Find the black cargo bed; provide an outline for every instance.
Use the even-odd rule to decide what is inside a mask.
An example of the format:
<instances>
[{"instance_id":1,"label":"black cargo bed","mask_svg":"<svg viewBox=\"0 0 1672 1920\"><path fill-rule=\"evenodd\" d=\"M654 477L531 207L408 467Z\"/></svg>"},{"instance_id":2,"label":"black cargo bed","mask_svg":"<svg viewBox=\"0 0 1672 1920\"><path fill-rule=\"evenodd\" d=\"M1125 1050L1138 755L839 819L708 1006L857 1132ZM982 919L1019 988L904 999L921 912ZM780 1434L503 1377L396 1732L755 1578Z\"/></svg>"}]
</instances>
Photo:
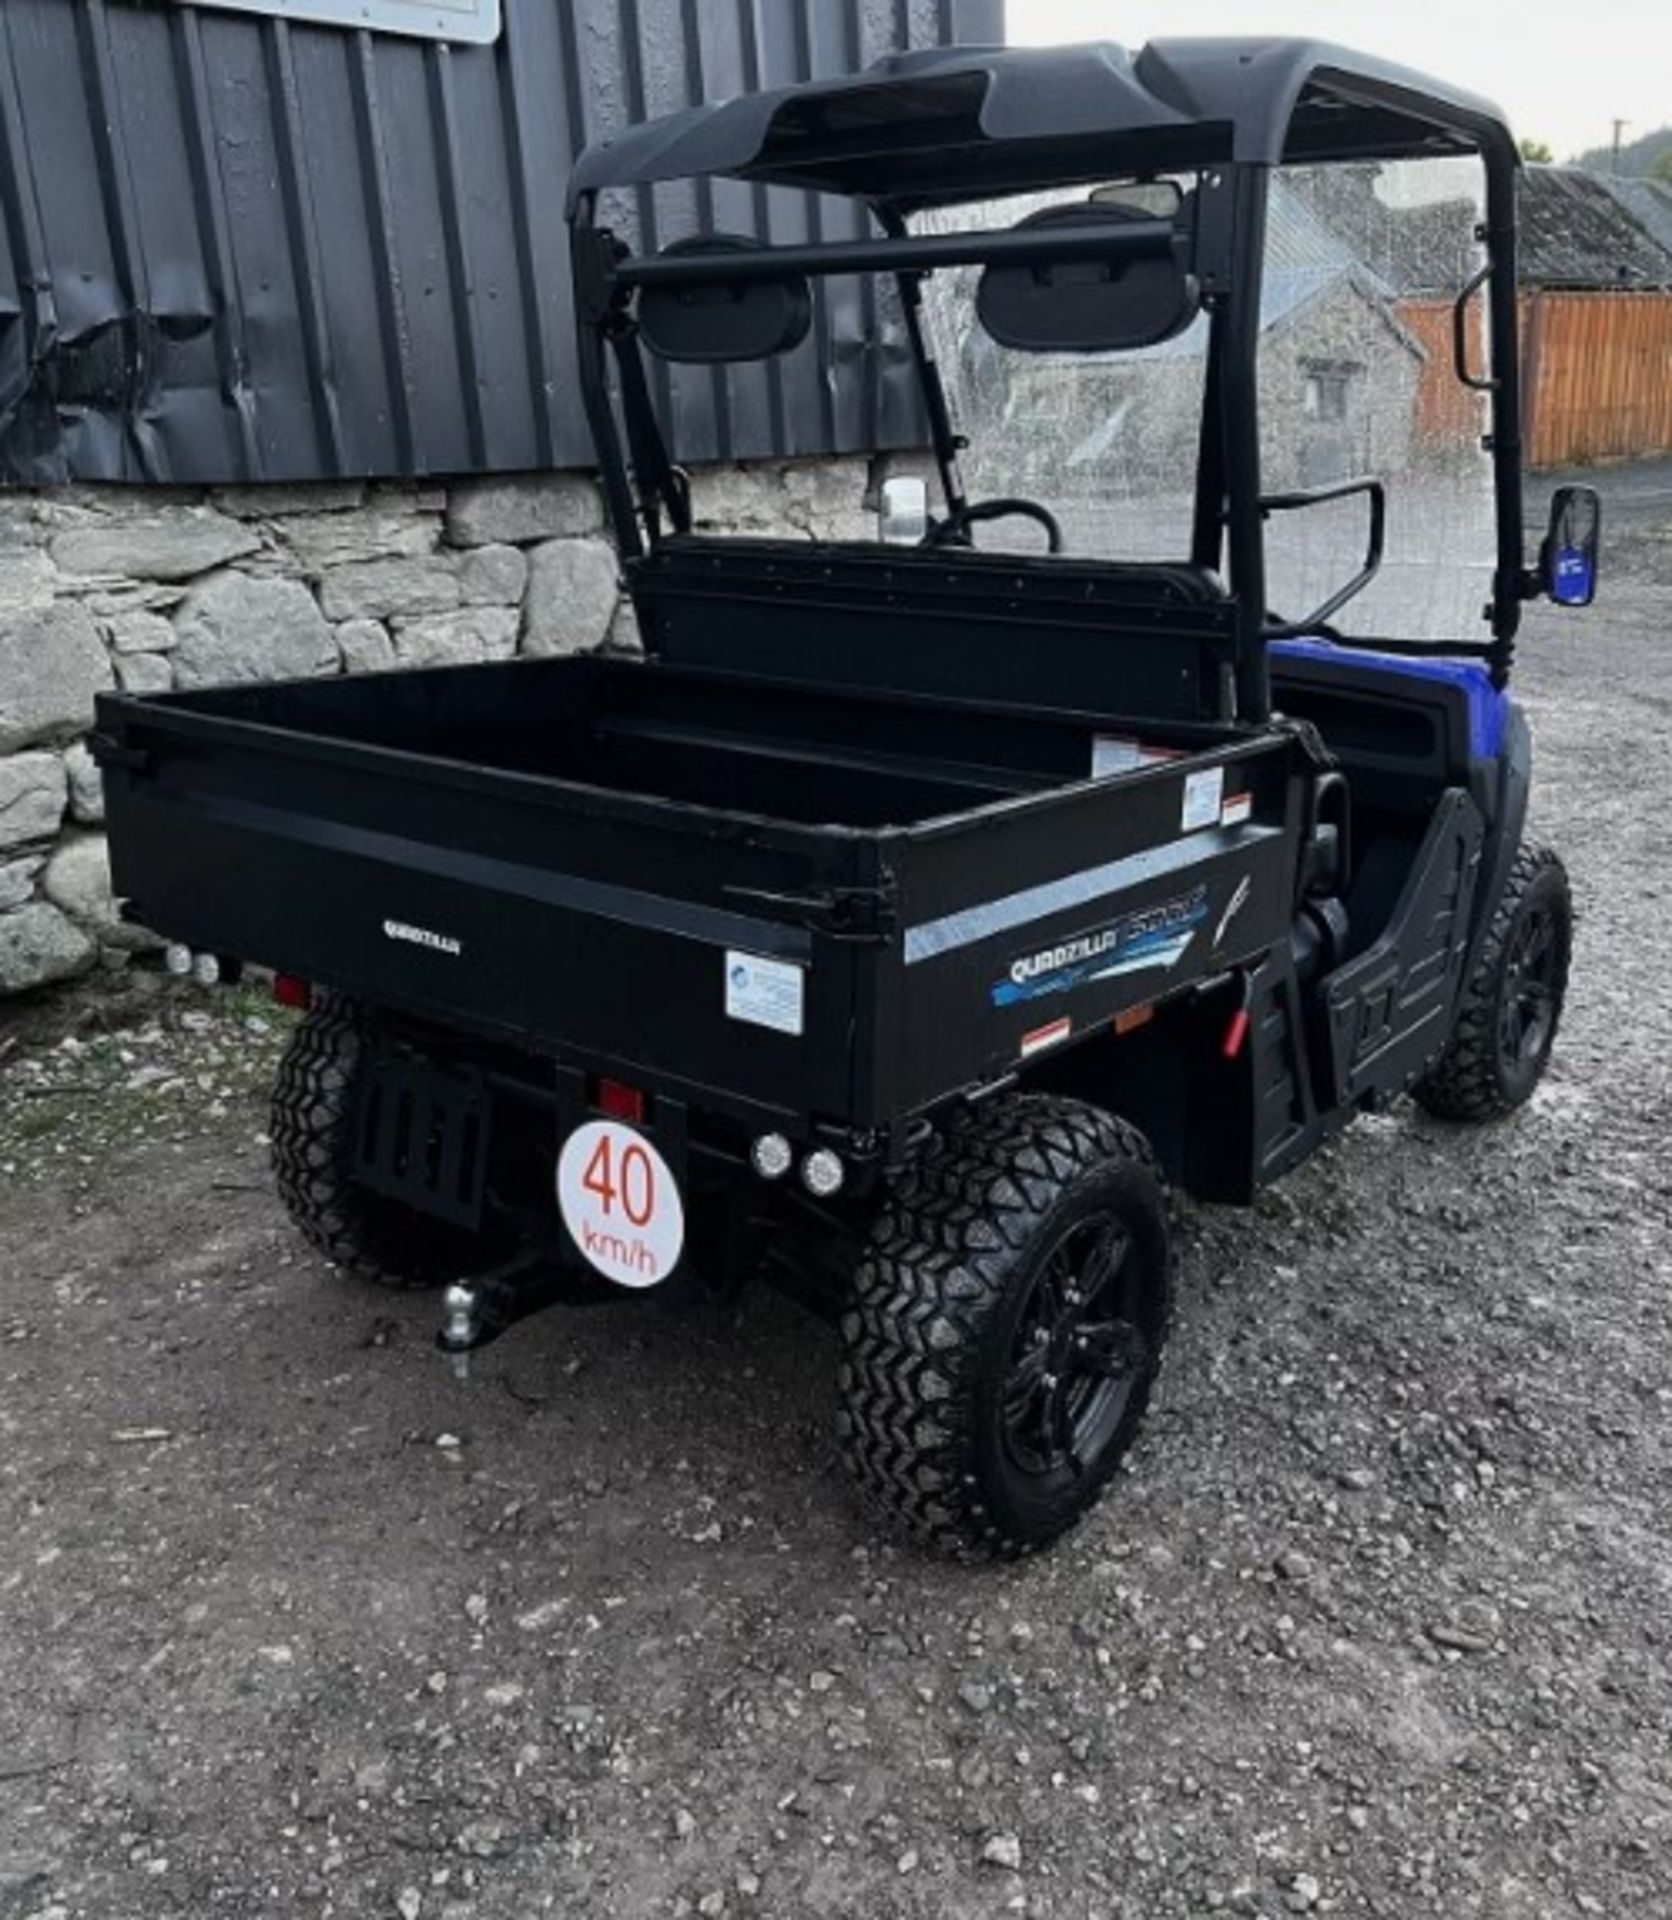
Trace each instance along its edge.
<instances>
[{"instance_id":1,"label":"black cargo bed","mask_svg":"<svg viewBox=\"0 0 1672 1920\"><path fill-rule=\"evenodd\" d=\"M904 825L1088 777L1093 723L1075 715L982 714L978 707L934 700L817 690L719 672L592 657L207 690L162 698L155 709L272 728L320 742L388 749L489 773L506 773L817 827L862 829Z\"/></svg>"},{"instance_id":2,"label":"black cargo bed","mask_svg":"<svg viewBox=\"0 0 1672 1920\"><path fill-rule=\"evenodd\" d=\"M878 1125L1013 1061L1040 1009L993 993L1008 956L1123 907L1230 889L1258 867L1271 881L1237 922L1237 945L1250 951L1288 924L1281 874L1288 744L1210 727L1172 727L1175 762L1092 782L1094 741L1121 725L1081 713L807 687L697 668L586 657L101 700L116 888L149 926L187 945L262 962L421 1016L575 1062L615 1065L712 1107ZM727 982L739 956L799 970L798 1011L736 1012ZM1183 828L1192 772L1249 797L1246 817ZM1075 996L1089 1012L1137 995L1091 987Z\"/></svg>"}]
</instances>

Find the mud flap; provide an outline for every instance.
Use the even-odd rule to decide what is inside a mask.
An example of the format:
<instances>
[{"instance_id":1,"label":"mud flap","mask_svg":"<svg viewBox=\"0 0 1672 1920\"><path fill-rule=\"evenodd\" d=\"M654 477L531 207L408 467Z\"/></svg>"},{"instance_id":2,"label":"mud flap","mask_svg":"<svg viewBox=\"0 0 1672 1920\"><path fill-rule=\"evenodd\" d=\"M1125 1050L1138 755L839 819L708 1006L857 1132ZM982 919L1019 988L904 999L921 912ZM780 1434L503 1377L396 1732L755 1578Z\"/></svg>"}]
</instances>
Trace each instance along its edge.
<instances>
[{"instance_id":1,"label":"mud flap","mask_svg":"<svg viewBox=\"0 0 1672 1920\"><path fill-rule=\"evenodd\" d=\"M359 1185L457 1228L475 1232L482 1223L491 1121L491 1093L479 1072L463 1066L442 1067L415 1053L387 1045L381 1047L364 1076L355 1128L355 1180Z\"/></svg>"}]
</instances>

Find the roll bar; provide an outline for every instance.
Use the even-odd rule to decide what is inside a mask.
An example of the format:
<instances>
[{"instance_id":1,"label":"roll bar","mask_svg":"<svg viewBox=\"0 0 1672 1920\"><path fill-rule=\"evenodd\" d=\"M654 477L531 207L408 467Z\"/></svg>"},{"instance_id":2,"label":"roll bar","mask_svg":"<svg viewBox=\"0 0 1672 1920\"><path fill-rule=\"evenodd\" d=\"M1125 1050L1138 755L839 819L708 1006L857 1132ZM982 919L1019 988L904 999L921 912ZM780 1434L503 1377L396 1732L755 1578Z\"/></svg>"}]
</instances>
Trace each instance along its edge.
<instances>
[{"instance_id":1,"label":"roll bar","mask_svg":"<svg viewBox=\"0 0 1672 1920\"><path fill-rule=\"evenodd\" d=\"M1263 517L1297 501L1261 499L1258 429L1260 297L1270 166L1260 161L1238 161L1211 170L1189 216L1098 225L914 233L897 205L882 197L865 203L884 232L863 239L634 256L596 219L597 193L583 190L573 201L571 243L581 344L581 386L619 544L628 561L644 552L644 531L656 538L661 506L685 524L689 507L656 478L674 472L637 370L632 298L640 290L759 283L799 276L885 272L897 280L948 503L959 505L958 446L917 310L919 277L941 268L1079 260L1134 260L1172 253L1197 276L1210 312L1207 390L1191 556L1202 567L1226 561L1238 612L1236 712L1253 723L1270 714ZM1487 658L1498 686L1508 683L1522 603L1539 588L1524 559L1516 299L1515 150L1500 123L1472 131L1486 174L1487 219L1479 231L1488 255L1490 373L1462 372L1489 393L1497 520L1497 559L1488 614L1492 639L1450 649ZM634 473L629 482L604 369L611 349L623 369ZM1374 572L1382 503L1372 494L1372 549L1365 566ZM1362 574L1332 606L1366 583Z\"/></svg>"},{"instance_id":2,"label":"roll bar","mask_svg":"<svg viewBox=\"0 0 1672 1920\"><path fill-rule=\"evenodd\" d=\"M931 271L950 267L1166 256L1184 243L1184 237L1171 220L1132 221L1117 227L973 230L817 244L763 246L746 251L629 257L616 262L611 275L616 286L631 290L733 284L799 275L827 276L871 271L902 272Z\"/></svg>"}]
</instances>

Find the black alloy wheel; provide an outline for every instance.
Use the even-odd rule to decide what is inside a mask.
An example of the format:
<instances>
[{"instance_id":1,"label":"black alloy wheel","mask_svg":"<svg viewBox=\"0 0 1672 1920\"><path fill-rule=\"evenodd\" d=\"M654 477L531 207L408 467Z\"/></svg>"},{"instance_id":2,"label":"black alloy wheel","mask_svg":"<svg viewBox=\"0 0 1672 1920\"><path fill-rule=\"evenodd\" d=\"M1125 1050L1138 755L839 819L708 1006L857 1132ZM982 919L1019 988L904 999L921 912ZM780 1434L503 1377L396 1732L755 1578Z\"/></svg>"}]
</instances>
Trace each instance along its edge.
<instances>
[{"instance_id":1,"label":"black alloy wheel","mask_svg":"<svg viewBox=\"0 0 1672 1920\"><path fill-rule=\"evenodd\" d=\"M1573 947L1573 908L1568 877L1559 856L1546 847L1523 847L1517 854L1461 1000L1444 1052L1413 1090L1418 1103L1439 1118L1480 1122L1506 1114L1529 1098L1545 1072L1560 1025Z\"/></svg>"},{"instance_id":2,"label":"black alloy wheel","mask_svg":"<svg viewBox=\"0 0 1672 1920\"><path fill-rule=\"evenodd\" d=\"M1084 1101L1016 1092L950 1114L896 1178L853 1277L853 1302L843 1317L840 1434L846 1463L877 1510L921 1541L961 1557L1010 1557L1036 1550L1067 1530L1095 1505L1136 1437L1158 1369L1167 1328L1172 1277L1167 1188L1149 1144L1135 1128Z\"/></svg>"},{"instance_id":3,"label":"black alloy wheel","mask_svg":"<svg viewBox=\"0 0 1672 1920\"><path fill-rule=\"evenodd\" d=\"M1020 1472L1052 1476L1065 1468L1082 1477L1119 1428L1138 1382L1151 1371L1151 1342L1141 1323L1142 1283L1130 1233L1116 1214L1092 1215L1066 1227L1042 1259L1022 1307L1004 1387L1004 1433L1007 1456Z\"/></svg>"}]
</instances>

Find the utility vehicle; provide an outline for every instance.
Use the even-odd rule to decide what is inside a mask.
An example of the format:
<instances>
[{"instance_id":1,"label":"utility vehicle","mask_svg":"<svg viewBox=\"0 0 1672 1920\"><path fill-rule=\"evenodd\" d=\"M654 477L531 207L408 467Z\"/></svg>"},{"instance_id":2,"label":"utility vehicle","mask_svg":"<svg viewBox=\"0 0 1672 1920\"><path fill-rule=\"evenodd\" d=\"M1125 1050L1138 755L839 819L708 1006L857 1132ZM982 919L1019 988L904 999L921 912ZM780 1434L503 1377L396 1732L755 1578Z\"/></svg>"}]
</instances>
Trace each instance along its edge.
<instances>
[{"instance_id":1,"label":"utility vehicle","mask_svg":"<svg viewBox=\"0 0 1672 1920\"><path fill-rule=\"evenodd\" d=\"M1048 1543L1094 1504L1133 1441L1169 1323L1169 1183L1211 1202L1247 1202L1361 1112L1405 1093L1447 1119L1488 1120L1527 1099L1550 1057L1570 963L1570 890L1556 855L1525 842L1529 730L1506 690L1524 602L1591 600L1599 513L1589 489L1560 492L1541 551L1524 552L1516 297L1515 142L1491 104L1383 62L1310 41L1243 39L900 55L855 76L738 98L632 128L580 157L568 191L581 390L643 651L101 700L98 736L118 893L184 953L264 963L304 1013L280 1071L271 1127L279 1191L306 1236L340 1268L392 1283L448 1282L441 1344L462 1355L559 1293L694 1278L721 1290L763 1267L828 1304L841 1327L839 1426L845 1459L880 1509L925 1540L974 1556ZM869 286L859 346L913 371L932 477L889 475L877 540L731 537L703 525L656 406L664 363L715 370L827 347L832 279ZM1190 485L1155 554L1072 553L1060 518L1014 484L981 498L954 406L1000 352L1050 361L1051 381L1006 389L1011 415L1086 371L1064 474L1120 445L1131 370L1166 373L1174 409L1143 416L1159 464L1111 520ZM1468 616L1435 635L1374 615L1393 532L1414 526L1405 588L1425 592L1456 517L1398 518L1438 441L1450 470L1488 462L1490 516ZM1385 271L1331 251L1331 210L1372 193L1378 232L1432 234L1454 200L1387 198L1382 169L1431 159L1479 173L1485 217L1462 234L1479 267ZM1267 589L1279 527L1362 511L1366 548L1308 614ZM738 182L693 204L753 207L759 231L632 244L665 181ZM1290 365L1281 330L1326 284L1351 347ZM1355 427L1354 381L1386 349L1403 398ZM848 210L775 240L764 225L787 187ZM1272 487L1304 430L1312 479ZM969 203L1020 199L1004 224Z\"/></svg>"}]
</instances>

